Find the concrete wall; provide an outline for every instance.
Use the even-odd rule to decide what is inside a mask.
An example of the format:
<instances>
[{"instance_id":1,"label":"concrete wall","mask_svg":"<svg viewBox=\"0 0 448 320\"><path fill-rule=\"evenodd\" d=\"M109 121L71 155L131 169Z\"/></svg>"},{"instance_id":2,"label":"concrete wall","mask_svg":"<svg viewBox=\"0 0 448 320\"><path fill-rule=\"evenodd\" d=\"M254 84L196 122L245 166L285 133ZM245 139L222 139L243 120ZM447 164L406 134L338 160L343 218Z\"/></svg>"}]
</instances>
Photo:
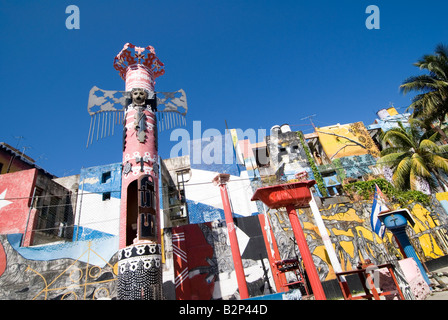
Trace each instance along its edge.
<instances>
[{"instance_id":1,"label":"concrete wall","mask_svg":"<svg viewBox=\"0 0 448 320\"><path fill-rule=\"evenodd\" d=\"M100 239L89 241L80 241L69 243L62 243L32 247L20 247L22 234L0 235L0 300L59 300L63 299L74 300L87 300L103 298L112 298L116 297L117 256L118 242L116 238Z\"/></svg>"},{"instance_id":2,"label":"concrete wall","mask_svg":"<svg viewBox=\"0 0 448 320\"><path fill-rule=\"evenodd\" d=\"M174 292L171 296L181 300L239 299L239 295L231 250L227 234L227 227L225 221L214 221L197 224L192 224L166 230L166 243L172 243L167 249L173 258L174 275L171 279L170 286L165 282L165 289L167 296L170 290ZM275 287L269 267L269 263L258 217L253 216L242 218L236 218L235 222L240 251L248 288L250 296L258 296L275 292ZM166 279L167 270L164 276L164 282Z\"/></svg>"},{"instance_id":3,"label":"concrete wall","mask_svg":"<svg viewBox=\"0 0 448 320\"><path fill-rule=\"evenodd\" d=\"M104 237L102 236L119 236L119 230L120 205L121 185L121 163L113 164L82 169L80 175L76 215L75 218L75 229L73 237L74 240L85 240Z\"/></svg>"},{"instance_id":4,"label":"concrete wall","mask_svg":"<svg viewBox=\"0 0 448 320\"><path fill-rule=\"evenodd\" d=\"M255 203L250 201L253 194L248 174L246 168L238 163L234 152L232 140L230 134L215 138L219 141L219 145L226 145L227 149L223 151L221 155L215 156L212 163L208 163L206 157L210 154L206 154L212 147L213 142L202 140L195 140L191 141L191 150L194 152L201 152L204 157L199 161L195 154L190 155L190 179L185 184L185 194L187 199L189 218L190 223L202 223L225 219L219 187L212 184L212 180L220 173L225 173L230 174L230 182L227 184L229 196L233 209L234 217L245 217L259 214Z\"/></svg>"},{"instance_id":5,"label":"concrete wall","mask_svg":"<svg viewBox=\"0 0 448 320\"><path fill-rule=\"evenodd\" d=\"M320 142L327 156L331 159L335 159L348 156L353 156L357 155L370 154L375 157L379 157L380 153L377 147L370 136L367 130L362 122L358 122L350 124L329 126L318 128L316 130L318 134Z\"/></svg>"},{"instance_id":6,"label":"concrete wall","mask_svg":"<svg viewBox=\"0 0 448 320\"><path fill-rule=\"evenodd\" d=\"M0 234L19 233L25 232L26 225L34 187L37 176L37 169L30 169L22 171L0 175Z\"/></svg>"},{"instance_id":7,"label":"concrete wall","mask_svg":"<svg viewBox=\"0 0 448 320\"><path fill-rule=\"evenodd\" d=\"M334 247L343 271L347 271L357 267L358 262L363 262L369 259L376 264L385 263L388 256L402 258L400 250L391 233L387 231L385 236L382 240L372 230L370 224L370 216L372 205L372 201L361 201L359 202L350 202L323 204L319 209L326 228ZM447 216L439 202L434 198L432 204L427 208L415 203L408 205L416 224L413 228L409 228L408 233L420 259L424 261L428 261L442 257L448 254L446 230L447 226ZM319 270L320 280L325 281L335 279L334 271L330 262L319 231L309 208L297 210L315 263ZM294 258L298 251L292 240L294 238L286 211L280 210L269 210L268 214L280 255L282 259Z\"/></svg>"},{"instance_id":8,"label":"concrete wall","mask_svg":"<svg viewBox=\"0 0 448 320\"><path fill-rule=\"evenodd\" d=\"M4 143L0 143L0 174L10 173L25 170L32 169L34 166L34 160L30 158L25 155L21 156L21 152L10 146Z\"/></svg>"}]
</instances>

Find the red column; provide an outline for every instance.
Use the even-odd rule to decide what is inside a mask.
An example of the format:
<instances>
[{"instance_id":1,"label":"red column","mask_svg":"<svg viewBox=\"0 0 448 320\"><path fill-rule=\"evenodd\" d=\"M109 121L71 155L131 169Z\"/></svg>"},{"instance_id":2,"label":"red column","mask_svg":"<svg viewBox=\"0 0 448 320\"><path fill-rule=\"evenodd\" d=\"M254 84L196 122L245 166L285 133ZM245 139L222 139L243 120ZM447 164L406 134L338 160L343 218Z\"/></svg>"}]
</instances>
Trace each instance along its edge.
<instances>
[{"instance_id":1,"label":"red column","mask_svg":"<svg viewBox=\"0 0 448 320\"><path fill-rule=\"evenodd\" d=\"M215 179L215 181L218 181L222 199L224 210L226 223L229 237L232 254L237 281L241 299L245 299L249 298L249 295L243 267L242 262L241 256L238 243L232 214L228 195L226 186L226 182L230 179L228 174L219 174Z\"/></svg>"},{"instance_id":2,"label":"red column","mask_svg":"<svg viewBox=\"0 0 448 320\"><path fill-rule=\"evenodd\" d=\"M307 244L305 236L302 228L296 211L294 205L288 205L286 209L288 213L291 225L298 245L299 250L305 266L306 272L316 300L327 300L318 274L314 263L312 257L311 253Z\"/></svg>"},{"instance_id":3,"label":"red column","mask_svg":"<svg viewBox=\"0 0 448 320\"><path fill-rule=\"evenodd\" d=\"M277 267L275 264L275 260L281 260L276 242L275 237L269 225L269 231L271 239L274 252L273 255L271 253L270 244L267 237L268 237L266 228L266 224L264 220L267 213L263 214L259 214L258 216L263 236L268 257L272 272L275 285L278 292L285 292L289 290L284 286L282 284L287 282L285 274L279 272ZM269 221L266 222L269 224Z\"/></svg>"}]
</instances>

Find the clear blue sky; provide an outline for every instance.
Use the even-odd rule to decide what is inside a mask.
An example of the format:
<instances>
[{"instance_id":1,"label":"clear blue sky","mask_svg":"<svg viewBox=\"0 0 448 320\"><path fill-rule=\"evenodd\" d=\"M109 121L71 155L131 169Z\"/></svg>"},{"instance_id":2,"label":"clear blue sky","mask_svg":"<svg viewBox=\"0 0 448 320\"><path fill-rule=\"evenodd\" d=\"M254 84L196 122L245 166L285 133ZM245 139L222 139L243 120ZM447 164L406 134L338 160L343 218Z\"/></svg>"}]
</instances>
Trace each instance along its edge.
<instances>
[{"instance_id":1,"label":"clear blue sky","mask_svg":"<svg viewBox=\"0 0 448 320\"><path fill-rule=\"evenodd\" d=\"M429 2L413 1L346 0L336 1L195 0L181 1L10 1L0 0L0 69L1 111L0 140L23 149L42 167L58 176L77 174L81 168L121 161L121 134L101 140L86 148L90 117L87 112L88 92L94 85L107 90L124 90L124 83L113 67L113 59L127 41L139 46L152 45L161 61L165 63L165 75L157 79L156 91L173 91L183 88L187 94L189 109L187 120L189 130L193 121L202 121L202 129L215 128L224 133L226 120L231 128L269 129L276 124L290 123L293 130L312 131L309 121L301 118L315 114L313 120L316 126L362 121L367 125L373 122L379 109L387 108L392 101L399 111L405 111L412 96L403 96L397 88L406 77L421 73L412 64L424 54L432 53L438 43L448 44L446 17L448 2L439 0ZM68 30L64 24L68 16L64 10L72 3L80 8L80 30ZM367 5L378 5L380 12L380 30L368 30L365 25ZM160 155L167 159L172 144L169 131L160 135Z\"/></svg>"}]
</instances>

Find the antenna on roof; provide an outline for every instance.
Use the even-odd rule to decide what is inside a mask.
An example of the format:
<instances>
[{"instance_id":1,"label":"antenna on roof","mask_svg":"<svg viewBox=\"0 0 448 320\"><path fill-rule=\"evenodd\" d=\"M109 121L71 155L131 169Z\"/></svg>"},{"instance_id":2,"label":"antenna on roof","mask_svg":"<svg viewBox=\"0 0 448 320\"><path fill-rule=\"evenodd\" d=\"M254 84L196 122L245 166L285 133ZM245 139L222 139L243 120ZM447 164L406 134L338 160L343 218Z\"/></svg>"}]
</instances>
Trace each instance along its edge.
<instances>
[{"instance_id":1,"label":"antenna on roof","mask_svg":"<svg viewBox=\"0 0 448 320\"><path fill-rule=\"evenodd\" d=\"M314 129L316 129L315 125L313 124L315 123L313 123L311 118L316 116L316 114L314 114L309 116L299 119L302 120L310 119L310 122Z\"/></svg>"}]
</instances>

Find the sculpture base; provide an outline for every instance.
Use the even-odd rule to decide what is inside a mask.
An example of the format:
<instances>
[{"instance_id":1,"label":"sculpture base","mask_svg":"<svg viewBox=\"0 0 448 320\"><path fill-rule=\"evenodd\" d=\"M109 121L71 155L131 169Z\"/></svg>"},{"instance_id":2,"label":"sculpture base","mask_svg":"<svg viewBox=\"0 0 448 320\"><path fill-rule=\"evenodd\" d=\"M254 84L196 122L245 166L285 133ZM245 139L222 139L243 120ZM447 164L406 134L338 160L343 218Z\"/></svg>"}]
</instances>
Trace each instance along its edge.
<instances>
[{"instance_id":1,"label":"sculpture base","mask_svg":"<svg viewBox=\"0 0 448 320\"><path fill-rule=\"evenodd\" d=\"M118 290L117 298L120 300L163 300L162 287L162 270L161 245L152 242L142 243L134 244L119 250L118 255Z\"/></svg>"}]
</instances>

